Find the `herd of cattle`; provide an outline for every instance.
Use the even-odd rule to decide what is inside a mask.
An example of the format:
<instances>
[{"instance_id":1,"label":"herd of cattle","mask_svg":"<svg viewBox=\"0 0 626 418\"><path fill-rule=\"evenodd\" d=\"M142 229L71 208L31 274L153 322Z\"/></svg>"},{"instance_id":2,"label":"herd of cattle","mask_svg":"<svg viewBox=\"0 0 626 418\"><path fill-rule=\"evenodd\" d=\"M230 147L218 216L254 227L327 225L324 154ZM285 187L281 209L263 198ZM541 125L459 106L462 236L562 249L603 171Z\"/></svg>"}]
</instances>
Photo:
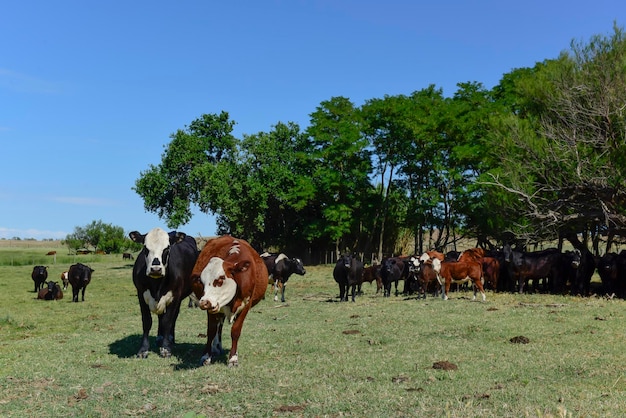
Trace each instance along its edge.
<instances>
[{"instance_id":1,"label":"herd of cattle","mask_svg":"<svg viewBox=\"0 0 626 418\"><path fill-rule=\"evenodd\" d=\"M461 252L453 251L445 254L435 251L428 251L421 255L384 258L381 263L367 267L353 254L343 254L334 267L333 275L339 286L341 301L347 301L349 291L353 302L364 282L377 282L377 293L382 290L385 297L390 296L393 284L398 296L398 281L404 280L404 294L417 294L425 298L429 292L436 296L441 292L442 298L447 299L451 284L471 283L474 290L474 299L480 291L483 302L486 298L485 287L494 291L527 292L539 292L588 296L592 293L591 280L596 269L601 279L601 288L598 293L611 297L626 298L626 250L616 253L608 253L596 259L587 249L576 249L562 252L555 248L530 252L514 250L507 244L500 250L487 251L481 248L471 248Z\"/></svg>"},{"instance_id":2,"label":"herd of cattle","mask_svg":"<svg viewBox=\"0 0 626 418\"><path fill-rule=\"evenodd\" d=\"M238 365L238 343L244 321L250 309L264 298L269 282L273 285L274 301L281 292L281 301L285 302L285 285L292 274L304 275L306 271L300 258L288 258L285 254L258 253L245 241L228 235L210 239L200 252L194 239L181 232L166 232L158 227L145 234L134 231L129 234L130 238L144 246L134 262L132 276L140 307L143 333L136 357L146 358L150 351L149 333L152 327L152 314L156 314L158 322L156 342L162 357L170 357L175 341L175 328L182 301L188 297L202 310L207 312L207 339L200 363L208 366L224 353L222 343L222 330L225 319L231 324L231 346L227 362L230 367ZM421 255L384 258L381 263L366 267L356 255L347 253L338 258L332 274L339 287L341 301L355 300L364 282L376 282L378 294L382 289L383 297L390 297L393 285L398 296L398 282L404 280L404 293L426 298L428 292L447 300L452 283L472 283L475 299L479 292L485 301L485 288L497 291L535 291L589 295L591 278L596 268L602 280L603 293L622 298L626 298L626 250L596 259L586 250L561 251L554 249L531 252L516 251L507 245L500 251L488 251L478 248L444 254L436 251L429 251ZM63 291L56 282L47 281L47 266L34 266L32 276L39 299L60 300L68 286L72 285L73 301L77 302L81 289L83 302L85 289L94 270L79 262L62 274ZM124 254L123 259L133 260L132 254Z\"/></svg>"}]
</instances>

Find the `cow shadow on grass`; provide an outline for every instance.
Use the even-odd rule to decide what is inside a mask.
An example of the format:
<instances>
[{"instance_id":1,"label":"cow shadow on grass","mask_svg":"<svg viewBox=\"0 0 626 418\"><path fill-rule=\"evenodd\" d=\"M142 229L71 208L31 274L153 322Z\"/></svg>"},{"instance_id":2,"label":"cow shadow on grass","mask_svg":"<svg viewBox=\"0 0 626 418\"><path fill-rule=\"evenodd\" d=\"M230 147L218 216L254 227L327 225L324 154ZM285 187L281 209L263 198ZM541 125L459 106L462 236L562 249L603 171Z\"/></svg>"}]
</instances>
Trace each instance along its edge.
<instances>
[{"instance_id":1,"label":"cow shadow on grass","mask_svg":"<svg viewBox=\"0 0 626 418\"><path fill-rule=\"evenodd\" d=\"M183 370L201 367L200 360L205 343L192 343L178 342L174 345L171 360L178 360L178 363L172 363L174 370ZM134 334L115 341L109 344L109 349L110 353L116 355L120 358L136 358L137 351L141 341L142 336L139 334ZM159 357L159 348L157 345L156 335L149 338L151 348L148 357ZM222 356L217 359L218 364L222 360ZM226 363L226 355L224 355L223 363ZM137 358L137 361L146 360Z\"/></svg>"}]
</instances>

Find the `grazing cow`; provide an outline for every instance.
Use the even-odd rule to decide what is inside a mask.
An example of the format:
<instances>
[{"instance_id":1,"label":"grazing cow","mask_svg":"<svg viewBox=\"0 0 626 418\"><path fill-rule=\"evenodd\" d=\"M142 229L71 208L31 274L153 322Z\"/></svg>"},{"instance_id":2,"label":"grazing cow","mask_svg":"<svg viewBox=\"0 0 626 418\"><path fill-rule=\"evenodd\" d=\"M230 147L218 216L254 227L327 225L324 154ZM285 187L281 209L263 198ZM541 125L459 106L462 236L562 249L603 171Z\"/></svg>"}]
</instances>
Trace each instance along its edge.
<instances>
[{"instance_id":1,"label":"grazing cow","mask_svg":"<svg viewBox=\"0 0 626 418\"><path fill-rule=\"evenodd\" d=\"M405 280L408 275L408 260L401 257L390 257L382 260L381 267L381 275L384 294L383 292L384 297L389 297L391 290L391 284L395 282L395 295L398 296L398 284L399 280ZM405 291L408 291L408 288L405 281Z\"/></svg>"},{"instance_id":2,"label":"grazing cow","mask_svg":"<svg viewBox=\"0 0 626 418\"><path fill-rule=\"evenodd\" d=\"M38 265L33 268L31 275L34 285L34 292L37 293L44 287L44 283L47 279L48 275L47 266Z\"/></svg>"},{"instance_id":3,"label":"grazing cow","mask_svg":"<svg viewBox=\"0 0 626 418\"><path fill-rule=\"evenodd\" d=\"M124 261L125 260L133 260L134 258L132 254L130 253L123 253L122 257Z\"/></svg>"},{"instance_id":4,"label":"grazing cow","mask_svg":"<svg viewBox=\"0 0 626 418\"><path fill-rule=\"evenodd\" d=\"M382 278L380 274L382 266L378 264L374 264L363 269L362 278L361 283L367 282L371 284L374 281L376 281L377 288L376 293L377 295L382 288ZM361 288L360 290L361 285L358 285L357 293L361 294Z\"/></svg>"},{"instance_id":5,"label":"grazing cow","mask_svg":"<svg viewBox=\"0 0 626 418\"><path fill-rule=\"evenodd\" d=\"M451 283L463 283L472 282L474 289L474 294L473 299L475 300L477 295L477 291L480 291L484 302L486 297L482 283L482 267L481 263L464 261L450 262L446 261L442 262L438 259L432 259L433 268L439 276L442 283L442 296L444 300L448 300L448 295Z\"/></svg>"},{"instance_id":6,"label":"grazing cow","mask_svg":"<svg viewBox=\"0 0 626 418\"><path fill-rule=\"evenodd\" d=\"M67 290L67 289L69 285L69 280L68 271L65 271L61 273L60 277L63 284L63 290Z\"/></svg>"},{"instance_id":7,"label":"grazing cow","mask_svg":"<svg viewBox=\"0 0 626 418\"><path fill-rule=\"evenodd\" d=\"M69 269L68 274L68 280L72 287L73 298L73 302L78 302L78 296L82 288L82 301L84 301L84 297L86 288L89 283L90 283L92 274L95 271L88 266L81 263L73 264Z\"/></svg>"},{"instance_id":8,"label":"grazing cow","mask_svg":"<svg viewBox=\"0 0 626 418\"><path fill-rule=\"evenodd\" d=\"M626 250L622 250L619 254L612 252L604 254L598 261L597 266L597 270L602 282L603 290L604 294L611 296L615 296L619 298L626 298Z\"/></svg>"},{"instance_id":9,"label":"grazing cow","mask_svg":"<svg viewBox=\"0 0 626 418\"><path fill-rule=\"evenodd\" d=\"M284 296L286 283L293 273L303 276L306 272L302 261L298 258L290 258L283 254L275 254L263 253L261 256L268 271L269 277L273 283L274 297L274 301L278 301L278 291L281 290L281 302L285 303L285 298Z\"/></svg>"},{"instance_id":10,"label":"grazing cow","mask_svg":"<svg viewBox=\"0 0 626 418\"><path fill-rule=\"evenodd\" d=\"M170 357L175 343L175 329L176 321L180 311L180 304L191 292L191 273L197 259L198 251L195 239L182 232L175 231L168 233L160 228L154 228L144 235L135 230L128 235L133 241L145 245L135 261L133 271L133 280L137 293L141 314L143 334L137 355L138 358L147 358L150 350L149 333L152 326L152 312L158 316L157 344L160 348L159 352L161 357Z\"/></svg>"},{"instance_id":11,"label":"grazing cow","mask_svg":"<svg viewBox=\"0 0 626 418\"><path fill-rule=\"evenodd\" d=\"M59 300L63 298L63 292L57 282L52 281L48 281L47 286L39 291L38 295L38 299L45 300Z\"/></svg>"},{"instance_id":12,"label":"grazing cow","mask_svg":"<svg viewBox=\"0 0 626 418\"><path fill-rule=\"evenodd\" d=\"M46 253L47 256L51 256L56 255L57 252L55 251L50 251Z\"/></svg>"},{"instance_id":13,"label":"grazing cow","mask_svg":"<svg viewBox=\"0 0 626 418\"><path fill-rule=\"evenodd\" d=\"M222 354L222 329L225 318L231 323L231 347L228 359L228 367L238 366L238 341L241 335L243 323L250 309L264 298L269 278L267 269L258 253L246 241L226 235L208 241L201 252L191 274L193 293L198 300L199 307L207 312L207 342L201 360L202 365L210 365L213 359Z\"/></svg>"},{"instance_id":14,"label":"grazing cow","mask_svg":"<svg viewBox=\"0 0 626 418\"><path fill-rule=\"evenodd\" d=\"M333 277L339 286L340 290L340 301L348 301L348 291L351 290L351 297L353 302L355 301L356 289L360 282L362 284L363 264L356 255L348 253L344 253L337 261L333 271Z\"/></svg>"},{"instance_id":15,"label":"grazing cow","mask_svg":"<svg viewBox=\"0 0 626 418\"><path fill-rule=\"evenodd\" d=\"M559 269L561 254L559 250L555 248L531 252L527 252L512 250L510 245L506 244L503 249L505 262L507 264L512 280L518 284L518 292L523 293L525 284L526 285L530 279L533 283L533 288L535 290L537 282L542 279L562 280L557 276L563 273Z\"/></svg>"}]
</instances>

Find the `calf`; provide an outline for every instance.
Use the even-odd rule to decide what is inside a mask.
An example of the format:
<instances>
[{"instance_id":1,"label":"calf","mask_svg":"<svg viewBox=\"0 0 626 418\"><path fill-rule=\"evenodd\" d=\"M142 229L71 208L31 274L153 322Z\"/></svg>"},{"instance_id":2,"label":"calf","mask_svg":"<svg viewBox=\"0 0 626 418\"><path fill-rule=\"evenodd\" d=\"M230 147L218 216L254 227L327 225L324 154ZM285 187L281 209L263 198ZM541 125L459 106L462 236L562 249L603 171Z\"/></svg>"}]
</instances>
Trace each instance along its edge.
<instances>
[{"instance_id":1,"label":"calf","mask_svg":"<svg viewBox=\"0 0 626 418\"><path fill-rule=\"evenodd\" d=\"M63 298L63 292L57 282L52 281L48 281L47 286L39 291L38 295L38 299L45 300L59 300Z\"/></svg>"},{"instance_id":2,"label":"calf","mask_svg":"<svg viewBox=\"0 0 626 418\"><path fill-rule=\"evenodd\" d=\"M355 255L347 253L339 258L333 270L333 278L338 283L340 290L340 301L348 301L348 290L351 289L351 296L353 303L355 300L356 288L362 282L363 264Z\"/></svg>"},{"instance_id":3,"label":"calf","mask_svg":"<svg viewBox=\"0 0 626 418\"><path fill-rule=\"evenodd\" d=\"M362 278L361 283L367 282L371 284L374 280L376 282L377 289L376 292L377 295L382 288L382 279L380 273L381 269L381 265L376 264L363 268ZM359 286L359 294L360 292L360 284Z\"/></svg>"},{"instance_id":4,"label":"calf","mask_svg":"<svg viewBox=\"0 0 626 418\"><path fill-rule=\"evenodd\" d=\"M48 275L47 266L38 265L34 267L31 276L34 283L34 292L37 293L44 287L44 283L47 279Z\"/></svg>"},{"instance_id":5,"label":"calf","mask_svg":"<svg viewBox=\"0 0 626 418\"><path fill-rule=\"evenodd\" d=\"M141 314L143 333L137 356L139 358L147 358L150 349L149 334L152 324L151 312L158 316L157 342L161 357L170 357L175 341L175 327L182 300L191 294L191 273L197 259L198 251L195 239L182 232L175 231L168 233L159 228L154 228L145 235L133 230L129 235L133 241L144 245L143 249L136 258L133 269L133 280L137 293Z\"/></svg>"},{"instance_id":6,"label":"calf","mask_svg":"<svg viewBox=\"0 0 626 418\"><path fill-rule=\"evenodd\" d=\"M201 252L191 274L193 293L198 302L199 308L207 312L207 341L201 360L202 365L210 365L213 360L222 353L222 329L225 318L231 323L231 347L228 359L228 367L238 366L238 341L241 335L243 323L250 309L264 298L269 278L267 269L258 253L246 241L226 235L208 241Z\"/></svg>"},{"instance_id":7,"label":"calf","mask_svg":"<svg viewBox=\"0 0 626 418\"><path fill-rule=\"evenodd\" d=\"M81 263L78 263L71 266L68 272L68 280L72 287L73 298L72 301L74 302L78 302L78 296L80 291L82 290L82 301L84 301L84 297L86 288L91 281L92 273L95 271L88 266Z\"/></svg>"},{"instance_id":8,"label":"calf","mask_svg":"<svg viewBox=\"0 0 626 418\"><path fill-rule=\"evenodd\" d=\"M63 290L67 290L67 289L69 285L69 280L68 271L65 271L61 273L61 280L63 284Z\"/></svg>"},{"instance_id":9,"label":"calf","mask_svg":"<svg viewBox=\"0 0 626 418\"><path fill-rule=\"evenodd\" d=\"M273 283L274 295L274 301L278 301L278 291L281 290L281 302L285 303L285 287L286 283L292 274L305 275L306 271L300 258L290 258L282 253L277 255L275 254L264 253L261 256L268 271L269 277Z\"/></svg>"}]
</instances>

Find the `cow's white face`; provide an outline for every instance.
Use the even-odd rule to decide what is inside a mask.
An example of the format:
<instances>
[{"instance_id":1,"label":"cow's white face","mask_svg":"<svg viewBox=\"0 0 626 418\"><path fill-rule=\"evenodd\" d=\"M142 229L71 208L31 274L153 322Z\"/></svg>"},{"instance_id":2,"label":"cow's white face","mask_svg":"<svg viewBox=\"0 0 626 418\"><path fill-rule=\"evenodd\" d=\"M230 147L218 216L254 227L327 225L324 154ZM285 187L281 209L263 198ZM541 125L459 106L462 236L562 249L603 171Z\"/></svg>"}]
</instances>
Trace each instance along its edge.
<instances>
[{"instance_id":1,"label":"cow's white face","mask_svg":"<svg viewBox=\"0 0 626 418\"><path fill-rule=\"evenodd\" d=\"M165 276L166 272L169 253L170 243L169 234L160 228L155 228L146 234L144 241L144 244L147 251L146 258L146 275L153 278L161 278Z\"/></svg>"},{"instance_id":2,"label":"cow's white face","mask_svg":"<svg viewBox=\"0 0 626 418\"><path fill-rule=\"evenodd\" d=\"M223 311L236 295L237 287L237 283L232 277L228 277L226 272L223 267L224 260L218 257L212 257L208 264L203 270L200 276L200 280L203 286L203 294L199 301L200 309L207 310L212 313Z\"/></svg>"}]
</instances>

